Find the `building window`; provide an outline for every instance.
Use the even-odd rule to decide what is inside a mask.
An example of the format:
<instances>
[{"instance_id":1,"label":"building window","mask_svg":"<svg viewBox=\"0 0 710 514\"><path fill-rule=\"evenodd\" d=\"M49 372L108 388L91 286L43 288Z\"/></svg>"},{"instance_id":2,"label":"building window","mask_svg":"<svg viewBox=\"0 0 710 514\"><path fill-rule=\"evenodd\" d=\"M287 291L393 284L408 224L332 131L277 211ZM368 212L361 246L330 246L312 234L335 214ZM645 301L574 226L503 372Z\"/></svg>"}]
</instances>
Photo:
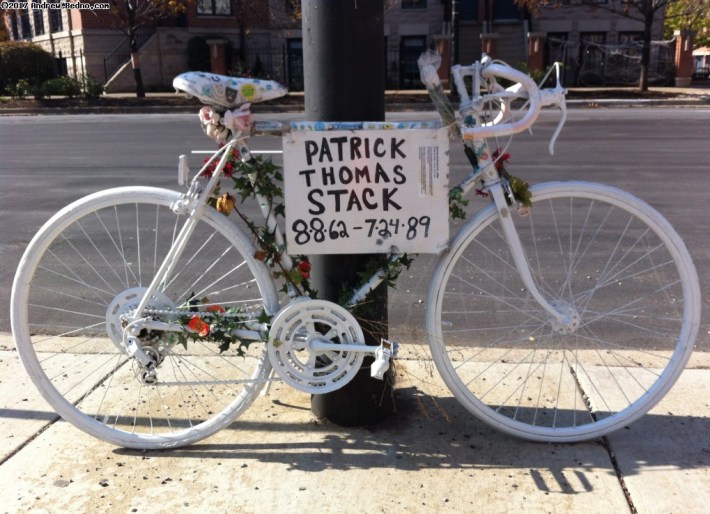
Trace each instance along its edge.
<instances>
[{"instance_id":1,"label":"building window","mask_svg":"<svg viewBox=\"0 0 710 514\"><path fill-rule=\"evenodd\" d=\"M621 44L639 42L643 42L643 32L621 32L619 35L619 43Z\"/></svg>"},{"instance_id":2,"label":"building window","mask_svg":"<svg viewBox=\"0 0 710 514\"><path fill-rule=\"evenodd\" d=\"M299 39L287 39L287 65L288 63L287 78L288 88L293 91L302 91L304 87L303 62L303 48L302 39L298 38Z\"/></svg>"},{"instance_id":3,"label":"building window","mask_svg":"<svg viewBox=\"0 0 710 514\"><path fill-rule=\"evenodd\" d=\"M427 6L427 0L402 0L402 9L425 9Z\"/></svg>"},{"instance_id":4,"label":"building window","mask_svg":"<svg viewBox=\"0 0 710 514\"><path fill-rule=\"evenodd\" d=\"M54 33L55 32L59 32L63 30L62 10L58 9L51 9L49 12L49 20L50 32Z\"/></svg>"},{"instance_id":5,"label":"building window","mask_svg":"<svg viewBox=\"0 0 710 514\"><path fill-rule=\"evenodd\" d=\"M474 21L478 20L478 0L460 0L459 5L460 19L464 21Z\"/></svg>"},{"instance_id":6,"label":"building window","mask_svg":"<svg viewBox=\"0 0 710 514\"><path fill-rule=\"evenodd\" d=\"M197 15L224 16L228 16L232 14L231 5L231 0L197 0Z\"/></svg>"},{"instance_id":7,"label":"building window","mask_svg":"<svg viewBox=\"0 0 710 514\"><path fill-rule=\"evenodd\" d=\"M577 81L578 85L585 86L593 86L597 87L605 84L605 54L604 47L606 40L606 33L580 33L580 55L579 60L580 66Z\"/></svg>"},{"instance_id":8,"label":"building window","mask_svg":"<svg viewBox=\"0 0 710 514\"><path fill-rule=\"evenodd\" d=\"M11 14L11 27L12 39L14 40L18 40L20 39L19 32L19 25L17 15L13 14Z\"/></svg>"},{"instance_id":9,"label":"building window","mask_svg":"<svg viewBox=\"0 0 710 514\"><path fill-rule=\"evenodd\" d=\"M547 68L556 62L566 63L567 54L566 56L568 33L548 33L546 38L545 57L545 64Z\"/></svg>"},{"instance_id":10,"label":"building window","mask_svg":"<svg viewBox=\"0 0 710 514\"><path fill-rule=\"evenodd\" d=\"M29 17L29 12L23 12L20 16L21 30L23 39L31 39L32 35L30 22Z\"/></svg>"},{"instance_id":11,"label":"building window","mask_svg":"<svg viewBox=\"0 0 710 514\"><path fill-rule=\"evenodd\" d=\"M33 17L35 36L43 35L45 33L44 24L43 14L42 10L34 9L33 12Z\"/></svg>"},{"instance_id":12,"label":"building window","mask_svg":"<svg viewBox=\"0 0 710 514\"><path fill-rule=\"evenodd\" d=\"M507 20L513 20L517 21L521 19L521 10L514 2L514 0L497 0L493 6L493 19L498 21Z\"/></svg>"},{"instance_id":13,"label":"building window","mask_svg":"<svg viewBox=\"0 0 710 514\"><path fill-rule=\"evenodd\" d=\"M400 47L400 88L406 89L421 88L421 83L420 74L418 66L418 59L426 49L427 36L405 36L401 38Z\"/></svg>"}]
</instances>

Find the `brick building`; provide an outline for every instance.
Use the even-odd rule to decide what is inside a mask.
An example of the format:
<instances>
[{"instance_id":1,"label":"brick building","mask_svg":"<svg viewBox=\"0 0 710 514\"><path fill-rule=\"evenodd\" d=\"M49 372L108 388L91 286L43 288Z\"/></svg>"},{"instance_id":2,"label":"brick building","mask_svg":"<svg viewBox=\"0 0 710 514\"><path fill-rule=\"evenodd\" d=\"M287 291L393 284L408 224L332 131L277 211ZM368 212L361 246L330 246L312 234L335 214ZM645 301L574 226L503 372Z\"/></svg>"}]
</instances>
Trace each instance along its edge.
<instances>
[{"instance_id":1,"label":"brick building","mask_svg":"<svg viewBox=\"0 0 710 514\"><path fill-rule=\"evenodd\" d=\"M474 62L484 50L514 65L529 62L530 36L544 49L544 61L561 60L565 62L566 84L573 85L586 82L636 80L639 75L632 72L621 78L611 72L633 70L634 57L619 61L619 52L607 52L609 45L626 45L630 55L642 32L641 24L593 5L607 0L564 0L570 6L559 10L544 9L536 18L517 7L512 0L458 0L459 17L452 19L452 0L385 0L385 58L387 88L420 88L416 60L423 50L432 45L458 56L459 63ZM240 15L236 11L240 3L229 0L196 0L185 14L141 30L139 37L141 70L147 90L168 88L174 76L188 69L188 47L197 37L209 44L214 70L235 74L258 72L287 84L290 89L299 90L303 84L301 23L294 16L292 3L286 0L256 0L246 3L250 8ZM106 84L110 91L131 91L134 87L126 36L116 28L111 12L98 10L37 9L6 12L5 21L10 39L35 41L55 56L57 72L74 76L89 75ZM663 19L657 19L653 39L661 39ZM657 63L663 50L657 49L655 55Z\"/></svg>"}]
</instances>

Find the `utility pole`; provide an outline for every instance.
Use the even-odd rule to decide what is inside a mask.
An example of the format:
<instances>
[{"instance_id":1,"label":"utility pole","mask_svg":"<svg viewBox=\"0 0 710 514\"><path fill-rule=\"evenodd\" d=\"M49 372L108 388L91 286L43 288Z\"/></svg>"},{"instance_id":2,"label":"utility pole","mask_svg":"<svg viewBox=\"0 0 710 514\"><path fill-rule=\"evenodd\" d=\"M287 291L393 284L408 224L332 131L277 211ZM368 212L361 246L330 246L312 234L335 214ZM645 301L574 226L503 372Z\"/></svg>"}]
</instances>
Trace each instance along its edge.
<instances>
[{"instance_id":1,"label":"utility pole","mask_svg":"<svg viewBox=\"0 0 710 514\"><path fill-rule=\"evenodd\" d=\"M384 121L385 61L384 34L384 0L302 0L302 27L306 118L310 121ZM376 423L392 412L391 383L370 378L369 365L372 359L366 358L362 369L351 382L339 390L312 398L312 412L342 426L356 426ZM357 274L372 257L371 255L318 255L309 258L313 266L311 281L320 298L336 302L344 286L356 286L361 282ZM372 332L387 335L387 287L381 286L371 297L377 315L370 328L363 324L367 345L379 345L380 341Z\"/></svg>"}]
</instances>

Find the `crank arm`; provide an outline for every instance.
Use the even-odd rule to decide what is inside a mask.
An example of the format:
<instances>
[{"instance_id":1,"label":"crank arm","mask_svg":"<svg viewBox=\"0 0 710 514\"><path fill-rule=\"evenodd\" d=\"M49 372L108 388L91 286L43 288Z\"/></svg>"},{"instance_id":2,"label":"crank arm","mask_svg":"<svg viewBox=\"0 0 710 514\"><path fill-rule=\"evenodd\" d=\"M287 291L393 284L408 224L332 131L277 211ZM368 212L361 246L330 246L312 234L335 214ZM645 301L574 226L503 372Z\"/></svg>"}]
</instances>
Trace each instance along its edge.
<instances>
[{"instance_id":1,"label":"crank arm","mask_svg":"<svg viewBox=\"0 0 710 514\"><path fill-rule=\"evenodd\" d=\"M364 353L373 355L375 359L371 366L371 377L382 380L386 371L389 369L389 363L392 358L396 357L400 344L382 338L380 346L357 345L349 344L337 344L319 340L315 340L310 343L310 349L316 352L321 352L336 351L341 352L346 351Z\"/></svg>"},{"instance_id":2,"label":"crank arm","mask_svg":"<svg viewBox=\"0 0 710 514\"><path fill-rule=\"evenodd\" d=\"M341 344L333 343L321 340L315 340L310 343L309 348L317 353L338 352L354 352L375 355L379 347L377 346L373 346L353 344Z\"/></svg>"},{"instance_id":3,"label":"crank arm","mask_svg":"<svg viewBox=\"0 0 710 514\"><path fill-rule=\"evenodd\" d=\"M310 342L309 349L321 353L332 351L337 352L341 352L345 351L369 354L375 356L383 350L389 353L392 357L396 357L399 347L398 343L384 339L381 340L380 346L375 346L356 344L343 344L333 343L326 341L317 339Z\"/></svg>"}]
</instances>

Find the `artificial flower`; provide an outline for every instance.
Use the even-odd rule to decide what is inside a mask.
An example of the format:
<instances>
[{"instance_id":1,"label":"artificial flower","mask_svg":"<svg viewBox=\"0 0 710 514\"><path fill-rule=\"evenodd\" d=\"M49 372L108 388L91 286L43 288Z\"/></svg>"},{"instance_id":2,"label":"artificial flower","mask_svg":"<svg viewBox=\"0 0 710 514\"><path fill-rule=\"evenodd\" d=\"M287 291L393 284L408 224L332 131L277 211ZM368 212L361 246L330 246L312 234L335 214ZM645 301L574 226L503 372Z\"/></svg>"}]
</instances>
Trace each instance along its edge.
<instances>
[{"instance_id":1,"label":"artificial flower","mask_svg":"<svg viewBox=\"0 0 710 514\"><path fill-rule=\"evenodd\" d=\"M228 193L224 193L217 199L216 206L217 211L225 215L229 215L234 208L235 204L235 198Z\"/></svg>"},{"instance_id":2,"label":"artificial flower","mask_svg":"<svg viewBox=\"0 0 710 514\"><path fill-rule=\"evenodd\" d=\"M304 260L305 261L301 261L298 265L297 268L299 272L304 279L309 279L310 277L310 272L312 268L311 264L308 261Z\"/></svg>"},{"instance_id":3,"label":"artificial flower","mask_svg":"<svg viewBox=\"0 0 710 514\"><path fill-rule=\"evenodd\" d=\"M492 156L495 162L496 170L500 172L505 170L504 165L510 158L510 154L506 153L502 153L502 150L500 148L495 150Z\"/></svg>"},{"instance_id":4,"label":"artificial flower","mask_svg":"<svg viewBox=\"0 0 710 514\"><path fill-rule=\"evenodd\" d=\"M210 325L204 322L199 316L195 315L190 320L187 325L189 329L197 333L200 337L205 337L209 334L210 330Z\"/></svg>"}]
</instances>

